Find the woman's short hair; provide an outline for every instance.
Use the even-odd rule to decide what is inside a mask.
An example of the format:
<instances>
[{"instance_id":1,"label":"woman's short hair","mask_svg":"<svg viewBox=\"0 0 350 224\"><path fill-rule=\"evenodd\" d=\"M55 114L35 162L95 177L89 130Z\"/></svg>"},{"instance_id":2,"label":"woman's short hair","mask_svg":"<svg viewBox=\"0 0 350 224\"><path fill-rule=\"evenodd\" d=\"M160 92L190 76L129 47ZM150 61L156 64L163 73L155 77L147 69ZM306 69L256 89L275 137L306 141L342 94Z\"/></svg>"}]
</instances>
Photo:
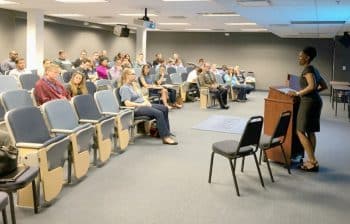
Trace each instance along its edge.
<instances>
[{"instance_id":1,"label":"woman's short hair","mask_svg":"<svg viewBox=\"0 0 350 224\"><path fill-rule=\"evenodd\" d=\"M309 63L317 56L317 52L315 47L309 46L305 47L302 51L305 55L309 56L310 60L309 58Z\"/></svg>"}]
</instances>

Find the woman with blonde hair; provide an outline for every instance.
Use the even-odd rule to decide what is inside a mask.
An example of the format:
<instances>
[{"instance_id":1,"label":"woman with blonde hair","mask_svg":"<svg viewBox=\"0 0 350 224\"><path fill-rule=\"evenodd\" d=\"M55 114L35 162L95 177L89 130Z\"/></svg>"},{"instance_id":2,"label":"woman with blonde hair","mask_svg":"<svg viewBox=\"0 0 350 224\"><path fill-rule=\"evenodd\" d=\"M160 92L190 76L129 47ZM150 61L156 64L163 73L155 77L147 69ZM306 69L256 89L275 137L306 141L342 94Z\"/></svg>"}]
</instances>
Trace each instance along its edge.
<instances>
[{"instance_id":1,"label":"woman with blonde hair","mask_svg":"<svg viewBox=\"0 0 350 224\"><path fill-rule=\"evenodd\" d=\"M136 80L136 75L133 69L125 68L122 74L122 85L119 90L121 101L125 106L135 108L134 113L135 116L147 116L153 119L156 119L157 127L159 134L161 139L162 137L163 144L176 145L178 144L171 136L169 121L168 116L168 108L161 104L152 104L148 101L143 98L142 94L139 94L136 88L133 84Z\"/></svg>"},{"instance_id":2,"label":"woman with blonde hair","mask_svg":"<svg viewBox=\"0 0 350 224\"><path fill-rule=\"evenodd\" d=\"M67 85L67 90L71 97L78 95L81 95L88 94L88 91L86 85L86 79L84 74L80 72L76 71L77 72L74 72L68 86Z\"/></svg>"}]
</instances>

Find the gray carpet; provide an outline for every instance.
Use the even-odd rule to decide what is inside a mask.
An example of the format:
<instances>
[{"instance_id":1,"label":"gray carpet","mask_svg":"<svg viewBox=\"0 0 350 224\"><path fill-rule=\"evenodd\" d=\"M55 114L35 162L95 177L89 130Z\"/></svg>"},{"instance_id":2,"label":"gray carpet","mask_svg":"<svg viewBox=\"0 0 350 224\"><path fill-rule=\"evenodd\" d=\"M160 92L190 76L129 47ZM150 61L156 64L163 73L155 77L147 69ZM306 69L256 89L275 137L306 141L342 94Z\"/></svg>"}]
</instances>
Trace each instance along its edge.
<instances>
[{"instance_id":1,"label":"gray carpet","mask_svg":"<svg viewBox=\"0 0 350 224\"><path fill-rule=\"evenodd\" d=\"M329 98L325 98L321 126L321 131L318 135L317 154L321 169L319 173L307 173L292 169L292 176L278 164L272 164L272 169L276 182L271 184L265 164L261 167L266 187L261 187L254 162L251 158L246 160L244 173L237 171L237 178L242 197L236 197L228 161L222 157L216 156L214 164L212 184L207 183L211 148L213 142L231 138L238 139L239 135L226 133L198 131L190 128L212 115L221 115L247 118L253 115L263 115L265 92L254 92L248 95L249 100L245 103L230 103L230 110L200 110L198 102L185 104L184 108L170 113L172 130L176 135L180 144L176 146L162 145L159 139L147 137L137 137L134 145L129 146L125 153L112 157L106 165L100 168L91 168L86 178L78 184L65 187L59 197L50 207L42 208L36 216L31 209L16 208L18 224L79 224L117 224L211 224L215 223L226 224L238 223L251 224L302 224L349 223L350 191L350 152L349 148L350 142L349 134L350 126L344 111L340 110L338 117L334 117L334 112L329 107Z\"/></svg>"},{"instance_id":2,"label":"gray carpet","mask_svg":"<svg viewBox=\"0 0 350 224\"><path fill-rule=\"evenodd\" d=\"M248 119L243 119L238 117L219 115L212 115L205 120L194 126L191 128L195 129L207 131L211 131L222 132L226 133L239 134L243 133L247 120Z\"/></svg>"}]
</instances>

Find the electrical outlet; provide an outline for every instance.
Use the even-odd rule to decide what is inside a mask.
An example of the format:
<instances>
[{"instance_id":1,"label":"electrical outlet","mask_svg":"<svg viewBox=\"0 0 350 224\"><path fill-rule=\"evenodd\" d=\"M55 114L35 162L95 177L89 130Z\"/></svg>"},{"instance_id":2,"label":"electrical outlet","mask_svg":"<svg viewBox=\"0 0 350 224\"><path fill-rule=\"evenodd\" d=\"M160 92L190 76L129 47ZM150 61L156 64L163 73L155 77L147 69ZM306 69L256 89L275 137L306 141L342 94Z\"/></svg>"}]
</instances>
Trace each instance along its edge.
<instances>
[{"instance_id":1,"label":"electrical outlet","mask_svg":"<svg viewBox=\"0 0 350 224\"><path fill-rule=\"evenodd\" d=\"M347 71L345 70L347 69L345 65L343 65L342 68L343 71Z\"/></svg>"}]
</instances>

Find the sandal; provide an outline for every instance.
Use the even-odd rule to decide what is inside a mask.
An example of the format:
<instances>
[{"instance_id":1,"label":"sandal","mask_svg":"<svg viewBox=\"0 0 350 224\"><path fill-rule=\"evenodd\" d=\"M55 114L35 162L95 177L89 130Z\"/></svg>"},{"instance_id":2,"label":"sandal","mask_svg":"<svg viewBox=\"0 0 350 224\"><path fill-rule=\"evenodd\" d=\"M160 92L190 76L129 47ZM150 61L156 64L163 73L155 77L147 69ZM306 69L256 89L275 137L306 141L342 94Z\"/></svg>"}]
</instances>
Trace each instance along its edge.
<instances>
[{"instance_id":1,"label":"sandal","mask_svg":"<svg viewBox=\"0 0 350 224\"><path fill-rule=\"evenodd\" d=\"M314 162L308 161L306 162L302 165L300 167L301 170L308 172L318 172L319 170L319 165L317 161Z\"/></svg>"}]
</instances>

